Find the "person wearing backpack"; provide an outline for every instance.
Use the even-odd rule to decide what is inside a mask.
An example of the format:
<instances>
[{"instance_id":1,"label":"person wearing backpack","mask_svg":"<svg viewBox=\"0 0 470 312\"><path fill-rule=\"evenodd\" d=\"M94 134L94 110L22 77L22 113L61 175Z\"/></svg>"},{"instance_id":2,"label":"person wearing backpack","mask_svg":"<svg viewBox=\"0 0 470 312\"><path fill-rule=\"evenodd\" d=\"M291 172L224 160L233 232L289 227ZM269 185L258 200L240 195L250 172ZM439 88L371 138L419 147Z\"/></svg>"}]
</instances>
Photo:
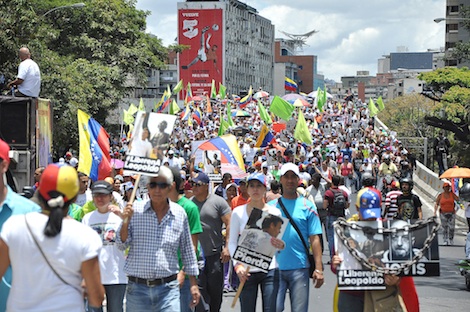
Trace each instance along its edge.
<instances>
[{"instance_id":1,"label":"person wearing backpack","mask_svg":"<svg viewBox=\"0 0 470 312\"><path fill-rule=\"evenodd\" d=\"M443 131L439 131L439 135L434 141L434 147L436 159L437 162L439 167L439 175L441 175L444 171L448 169L447 166L447 155L450 147L450 143L449 141L444 135Z\"/></svg>"},{"instance_id":2,"label":"person wearing backpack","mask_svg":"<svg viewBox=\"0 0 470 312\"><path fill-rule=\"evenodd\" d=\"M323 207L326 207L327 211L327 223L326 230L327 234L330 256L331 258L335 254L334 249L334 232L333 223L340 217L345 217L345 211L349 206L349 201L347 193L339 188L341 176L335 174L332 178L332 184L330 188L325 192L324 201Z\"/></svg>"}]
</instances>

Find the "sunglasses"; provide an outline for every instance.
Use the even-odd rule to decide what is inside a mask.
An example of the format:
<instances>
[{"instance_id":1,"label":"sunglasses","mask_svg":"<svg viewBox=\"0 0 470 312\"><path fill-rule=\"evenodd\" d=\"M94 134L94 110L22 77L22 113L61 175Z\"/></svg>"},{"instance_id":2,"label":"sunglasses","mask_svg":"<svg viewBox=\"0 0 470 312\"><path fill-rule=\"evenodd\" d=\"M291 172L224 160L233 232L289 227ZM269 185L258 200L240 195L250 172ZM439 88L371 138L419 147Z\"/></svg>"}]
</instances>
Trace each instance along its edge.
<instances>
[{"instance_id":1,"label":"sunglasses","mask_svg":"<svg viewBox=\"0 0 470 312\"><path fill-rule=\"evenodd\" d=\"M191 182L191 186L196 187L202 186L207 184L202 183L199 183Z\"/></svg>"},{"instance_id":2,"label":"sunglasses","mask_svg":"<svg viewBox=\"0 0 470 312\"><path fill-rule=\"evenodd\" d=\"M163 182L150 182L148 185L150 189L153 189L157 187L160 189L164 189L170 186L168 185L170 184Z\"/></svg>"}]
</instances>

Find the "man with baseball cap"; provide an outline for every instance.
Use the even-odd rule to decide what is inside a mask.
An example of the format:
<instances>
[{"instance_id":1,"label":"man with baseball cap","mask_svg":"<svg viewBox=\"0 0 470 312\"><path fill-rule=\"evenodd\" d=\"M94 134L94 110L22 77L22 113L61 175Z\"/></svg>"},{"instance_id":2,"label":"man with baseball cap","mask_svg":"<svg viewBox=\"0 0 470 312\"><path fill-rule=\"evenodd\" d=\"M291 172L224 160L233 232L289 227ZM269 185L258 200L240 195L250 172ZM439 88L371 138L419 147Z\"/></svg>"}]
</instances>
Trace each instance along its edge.
<instances>
[{"instance_id":1,"label":"man with baseball cap","mask_svg":"<svg viewBox=\"0 0 470 312\"><path fill-rule=\"evenodd\" d=\"M315 260L315 270L312 277L316 289L321 287L324 281L321 248L319 236L322 232L320 221L315 204L298 195L297 188L299 181L299 167L293 163L284 163L280 170L280 180L283 192L282 197L269 203L280 209L284 217L289 218L284 211L284 209L288 212L292 219L286 229L283 238L286 247L280 251L277 257L280 271L280 282L277 300L277 311L283 311L287 289L289 289L291 305L296 311L303 312L308 312L309 282L309 262L302 240L308 245L310 244ZM303 237L299 237L297 232L291 224L295 222Z\"/></svg>"},{"instance_id":2,"label":"man with baseball cap","mask_svg":"<svg viewBox=\"0 0 470 312\"><path fill-rule=\"evenodd\" d=\"M9 187L4 179L4 175L9 170L10 159L9 155L10 147L6 142L0 139L0 230L7 219L13 215L25 214L31 212L37 212L41 211L39 206L31 201L17 194ZM0 282L0 312L6 311L6 304L12 281L12 274L11 267L9 267Z\"/></svg>"}]
</instances>

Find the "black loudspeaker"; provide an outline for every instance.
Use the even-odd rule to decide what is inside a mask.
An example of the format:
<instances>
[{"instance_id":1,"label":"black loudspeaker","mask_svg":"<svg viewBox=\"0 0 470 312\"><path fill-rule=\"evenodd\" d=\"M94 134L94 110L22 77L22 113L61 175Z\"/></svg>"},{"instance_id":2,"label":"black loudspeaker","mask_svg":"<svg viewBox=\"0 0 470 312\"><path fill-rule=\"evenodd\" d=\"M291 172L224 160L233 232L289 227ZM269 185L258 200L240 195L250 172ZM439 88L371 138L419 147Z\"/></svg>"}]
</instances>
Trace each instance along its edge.
<instances>
[{"instance_id":1,"label":"black loudspeaker","mask_svg":"<svg viewBox=\"0 0 470 312\"><path fill-rule=\"evenodd\" d=\"M0 96L0 137L12 147L25 148L29 147L30 143L30 113L32 102L32 98L12 97Z\"/></svg>"}]
</instances>

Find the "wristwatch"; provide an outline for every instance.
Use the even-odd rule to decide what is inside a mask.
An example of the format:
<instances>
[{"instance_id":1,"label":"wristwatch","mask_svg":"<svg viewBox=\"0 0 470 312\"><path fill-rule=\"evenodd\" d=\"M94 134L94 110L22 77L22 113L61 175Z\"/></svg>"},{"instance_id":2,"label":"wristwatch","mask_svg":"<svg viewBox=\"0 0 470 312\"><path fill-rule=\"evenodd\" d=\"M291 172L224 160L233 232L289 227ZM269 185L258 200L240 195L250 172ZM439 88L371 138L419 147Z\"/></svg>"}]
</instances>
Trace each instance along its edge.
<instances>
[{"instance_id":1,"label":"wristwatch","mask_svg":"<svg viewBox=\"0 0 470 312\"><path fill-rule=\"evenodd\" d=\"M323 275L323 271L321 271L317 269L315 269L314 272L319 273L317 274Z\"/></svg>"}]
</instances>

